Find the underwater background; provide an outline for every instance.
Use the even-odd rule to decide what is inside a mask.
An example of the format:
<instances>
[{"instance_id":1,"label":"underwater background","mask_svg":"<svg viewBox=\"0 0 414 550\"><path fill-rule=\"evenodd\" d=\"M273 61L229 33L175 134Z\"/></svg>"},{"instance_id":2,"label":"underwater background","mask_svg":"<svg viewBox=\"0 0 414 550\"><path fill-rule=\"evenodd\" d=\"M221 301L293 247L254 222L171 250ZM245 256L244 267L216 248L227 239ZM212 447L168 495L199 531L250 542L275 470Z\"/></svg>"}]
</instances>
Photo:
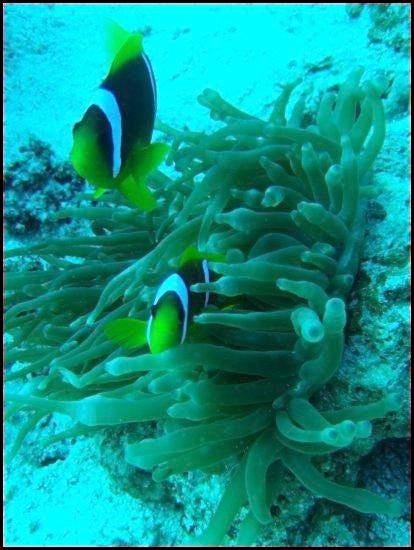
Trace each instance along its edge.
<instances>
[{"instance_id":1,"label":"underwater background","mask_svg":"<svg viewBox=\"0 0 414 550\"><path fill-rule=\"evenodd\" d=\"M216 125L196 99L206 87L217 91L230 103L261 118L267 116L281 84L302 77L309 109L313 111L321 92L344 81L348 74L361 64L365 69L364 78L381 78L386 84L383 96L387 123L386 138L370 176L381 192L367 204L364 244L358 276L348 301L349 311L344 359L330 389L341 407L342 394L381 396L391 387L403 405L387 420L376 420L369 444L330 455L323 465L329 477L401 500L405 512L399 517L364 515L309 493L290 475L272 522L263 529L257 544L279 546L409 546L408 404L409 296L408 248L409 164L409 4L275 5L5 5L5 78L5 195L6 249L60 235L82 235L88 231L83 222L52 223L49 216L59 208L79 204L75 194L84 188L68 163L73 125L88 104L91 92L106 74L108 62L104 44L104 26L107 16L129 30L142 31L157 83L159 120L175 128L210 133ZM66 417L54 414L38 423L5 473L5 545L64 545L149 546L182 544L195 525L198 531L205 527L220 500L229 472L215 476L194 472L174 476L157 485L148 473L133 468L123 460L123 433L104 429L91 436L66 439L39 452L35 441L70 426ZM6 430L6 451L10 447L23 418L14 418ZM235 543L235 531L230 530L224 544Z\"/></svg>"}]
</instances>

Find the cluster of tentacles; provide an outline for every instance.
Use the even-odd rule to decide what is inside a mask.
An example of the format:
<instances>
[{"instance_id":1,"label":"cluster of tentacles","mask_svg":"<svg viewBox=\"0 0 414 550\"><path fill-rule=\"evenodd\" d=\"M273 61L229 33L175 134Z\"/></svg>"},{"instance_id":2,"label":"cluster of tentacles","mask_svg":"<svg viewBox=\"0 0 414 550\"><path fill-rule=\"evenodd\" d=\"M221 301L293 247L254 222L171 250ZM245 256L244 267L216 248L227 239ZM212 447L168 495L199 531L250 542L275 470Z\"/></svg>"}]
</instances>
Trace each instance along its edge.
<instances>
[{"instance_id":1,"label":"cluster of tentacles","mask_svg":"<svg viewBox=\"0 0 414 550\"><path fill-rule=\"evenodd\" d=\"M44 440L44 445L70 435L87 433L101 427L156 420L163 431L160 436L126 445L125 460L138 467L152 470L155 481L195 469L220 473L228 463L238 464L207 530L196 542L219 545L243 504L250 508L239 530L238 545L253 543L261 525L271 522L270 506L283 488L284 468L289 469L311 492L363 512L399 515L400 503L362 489L347 487L328 480L312 465L311 457L337 451L371 434L371 421L398 407L393 393L376 402L338 410L319 411L315 406L319 391L341 365L346 321L345 301L358 269L364 199L373 193L365 178L384 141L385 123L380 92L372 82L360 83L362 70L358 69L335 92L324 94L312 122L304 115L306 97L302 96L290 110L286 105L297 83L284 86L267 121L239 111L210 89L198 99L222 125L212 134L175 130L161 123L158 127L172 142L169 161L182 176L174 180L157 171L150 182L158 201L152 213L142 214L114 193L101 198L104 205L60 211L59 216L91 219L91 235L53 240L9 252L9 256L34 255L43 267L34 271L6 273L7 306L6 328L13 338L7 352L7 362L16 364L8 375L7 416L26 410L29 416L10 454L14 454L26 435L45 414L58 411L73 418L74 428ZM187 342L157 355L124 350L106 338L104 328L108 321L129 315L145 320L158 284L177 265L182 251L195 244L200 251L221 254L225 261L209 263L215 280L193 285L192 292L211 292L212 304L194 319Z\"/></svg>"}]
</instances>

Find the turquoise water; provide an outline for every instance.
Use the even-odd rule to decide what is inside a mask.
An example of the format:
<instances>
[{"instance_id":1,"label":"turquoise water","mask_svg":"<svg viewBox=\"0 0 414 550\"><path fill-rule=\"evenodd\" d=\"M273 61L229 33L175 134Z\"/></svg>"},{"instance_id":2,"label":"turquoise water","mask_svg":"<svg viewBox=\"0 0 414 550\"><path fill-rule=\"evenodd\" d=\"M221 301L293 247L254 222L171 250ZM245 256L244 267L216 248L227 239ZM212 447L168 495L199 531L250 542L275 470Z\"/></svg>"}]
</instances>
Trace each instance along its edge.
<instances>
[{"instance_id":1,"label":"turquoise water","mask_svg":"<svg viewBox=\"0 0 414 550\"><path fill-rule=\"evenodd\" d=\"M370 443L337 453L323 464L324 472L335 479L403 500L404 514L397 518L358 514L349 509L312 496L288 476L285 489L274 510L273 522L265 526L258 539L262 545L380 546L409 544L407 454L408 248L408 5L377 6L341 5L167 5L9 5L5 7L5 85L6 249L58 235L90 235L88 224L75 223L56 226L49 222L50 213L62 206L78 205L72 172L66 165L72 144L72 127L87 107L92 93L106 75L110 60L105 48L104 24L108 16L130 31L140 30L144 36L145 49L151 61L157 83L159 120L174 128L211 132L218 126L196 99L206 87L217 90L227 101L260 118L268 117L281 83L304 79L293 99L306 92L308 113L314 112L322 92L341 83L356 66L364 65L366 78L378 78L385 82L384 101L387 124L386 140L372 172L372 182L381 192L369 203L360 272L349 300L349 322L343 363L330 390L330 399L349 405L368 395L377 400L391 387L406 405L388 421L377 420ZM38 439L71 427L67 416L55 414L42 420L26 439L14 461L7 465L5 499L5 545L179 545L204 529L218 503L232 468L217 476L196 472L174 476L162 484L155 483L150 475L124 463L123 448L127 435L123 430L102 430L89 437L72 437L41 452L36 445ZM6 450L12 446L17 431L25 420L23 412L6 427ZM244 509L223 544L235 544L238 522L246 514ZM171 166L164 170L171 177L178 177ZM156 131L153 139L161 139L161 132Z\"/></svg>"}]
</instances>

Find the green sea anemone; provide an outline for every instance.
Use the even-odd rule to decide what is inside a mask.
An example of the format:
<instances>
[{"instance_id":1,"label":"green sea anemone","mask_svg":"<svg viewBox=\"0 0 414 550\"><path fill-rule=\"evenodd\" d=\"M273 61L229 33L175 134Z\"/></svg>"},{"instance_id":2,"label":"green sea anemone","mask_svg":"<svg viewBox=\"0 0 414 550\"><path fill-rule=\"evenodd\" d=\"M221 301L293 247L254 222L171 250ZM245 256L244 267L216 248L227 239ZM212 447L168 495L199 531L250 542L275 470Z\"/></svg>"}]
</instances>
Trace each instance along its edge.
<instances>
[{"instance_id":1,"label":"green sea anemone","mask_svg":"<svg viewBox=\"0 0 414 550\"><path fill-rule=\"evenodd\" d=\"M367 176L384 140L385 121L380 91L372 81L361 82L362 70L356 69L336 92L323 95L313 121L304 116L303 96L290 110L286 107L296 83L285 85L266 121L231 106L212 90L205 90L198 100L222 126L212 134L175 130L162 123L157 127L173 141L168 160L182 176L174 180L157 170L149 181L158 205L150 214L131 208L117 192L103 196L100 206L61 210L57 216L91 220L92 235L48 241L8 252L8 257L33 256L41 259L41 270L6 273L7 304L6 327L12 338L6 361L17 364L6 376L11 385L6 394L8 418L24 409L30 414L12 449L11 456L16 453L26 434L48 413L57 412L71 416L74 428L45 440L44 444L72 435L87 433L101 427L157 420L161 435L125 445L125 460L134 466L151 471L156 482L192 470L220 473L230 462L237 465L207 530L195 542L199 544L220 544L242 505L250 510L241 523L237 544L246 545L254 542L262 525L272 522L271 505L283 489L284 469L289 469L310 492L365 513L400 515L400 503L363 489L342 485L326 479L312 463L313 457L338 451L371 434L372 421L397 409L397 399L391 392L378 401L336 410L318 410L319 397L341 364L346 323L346 301L358 269L363 230L364 200L374 192ZM223 259L209 264L216 279L191 286L194 293L210 292L215 302L194 318L187 342L157 354L124 349L106 337L105 328L110 321L128 316L144 321L160 280L179 263L181 252L191 246Z\"/></svg>"}]
</instances>

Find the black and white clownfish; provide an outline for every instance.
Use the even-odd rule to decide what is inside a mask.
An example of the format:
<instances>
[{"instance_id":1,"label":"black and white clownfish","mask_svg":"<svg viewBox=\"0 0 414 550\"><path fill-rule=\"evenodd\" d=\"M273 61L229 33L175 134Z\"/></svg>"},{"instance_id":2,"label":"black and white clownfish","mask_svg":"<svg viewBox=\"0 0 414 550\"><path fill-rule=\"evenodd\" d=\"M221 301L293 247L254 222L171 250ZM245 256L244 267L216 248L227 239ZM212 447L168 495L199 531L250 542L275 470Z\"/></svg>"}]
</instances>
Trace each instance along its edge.
<instances>
[{"instance_id":1,"label":"black and white clownfish","mask_svg":"<svg viewBox=\"0 0 414 550\"><path fill-rule=\"evenodd\" d=\"M201 294L190 292L190 286L198 282L210 283L210 274L207 260L189 262L178 272L172 274L165 279L158 289L152 305L147 326L147 342L152 353L158 353L176 345L184 343L188 332L190 322L194 315L200 312L209 302L209 293Z\"/></svg>"},{"instance_id":2,"label":"black and white clownfish","mask_svg":"<svg viewBox=\"0 0 414 550\"><path fill-rule=\"evenodd\" d=\"M221 256L214 254L201 254L193 247L189 247L181 257L178 267L178 271L167 276L158 288L151 306L148 321L130 318L119 319L112 321L106 325L105 330L107 337L127 348L144 347L147 343L152 353L158 353L185 342L193 316L201 312L203 308L207 306L209 301L209 292L204 293L195 293L190 290L191 285L198 283L209 283L211 278L207 260L224 260Z\"/></svg>"},{"instance_id":3,"label":"black and white clownfish","mask_svg":"<svg viewBox=\"0 0 414 550\"><path fill-rule=\"evenodd\" d=\"M97 188L95 198L99 197L108 189L117 189L135 206L147 211L151 210L157 205L155 199L145 183L148 174L160 164L167 154L169 147L163 143L151 143L157 106L155 79L150 62L143 49L141 33L129 33L113 22L108 30L112 50L114 55L108 74L93 96L91 103L80 122L75 124L73 130L73 145L70 156L76 172Z\"/></svg>"}]
</instances>

